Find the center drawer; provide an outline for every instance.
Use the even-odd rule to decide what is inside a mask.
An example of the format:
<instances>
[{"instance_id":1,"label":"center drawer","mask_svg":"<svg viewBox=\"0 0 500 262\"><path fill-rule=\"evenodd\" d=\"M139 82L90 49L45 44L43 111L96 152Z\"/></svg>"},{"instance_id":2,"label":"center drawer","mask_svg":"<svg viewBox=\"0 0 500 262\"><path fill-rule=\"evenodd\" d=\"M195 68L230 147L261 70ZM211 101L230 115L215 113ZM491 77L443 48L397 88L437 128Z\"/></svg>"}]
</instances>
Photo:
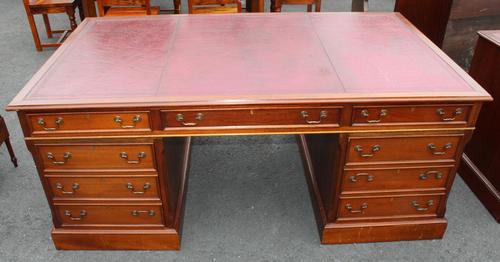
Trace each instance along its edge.
<instances>
[{"instance_id":1,"label":"center drawer","mask_svg":"<svg viewBox=\"0 0 500 262\"><path fill-rule=\"evenodd\" d=\"M150 204L146 205L111 205L87 204L83 205L55 204L56 214L58 219L63 227L72 226L109 226L130 225L134 225L138 226L143 225L156 225L160 226L164 224L162 217L161 204L155 205Z\"/></svg>"},{"instance_id":2,"label":"center drawer","mask_svg":"<svg viewBox=\"0 0 500 262\"><path fill-rule=\"evenodd\" d=\"M43 161L44 170L83 169L154 169L154 152L152 144L38 144L37 146L39 157Z\"/></svg>"},{"instance_id":3,"label":"center drawer","mask_svg":"<svg viewBox=\"0 0 500 262\"><path fill-rule=\"evenodd\" d=\"M417 196L398 196L376 197L342 198L338 210L339 220L350 220L357 219L361 220L374 219L386 219L406 217L434 217L438 215L436 213L440 203L442 195L419 195Z\"/></svg>"},{"instance_id":4,"label":"center drawer","mask_svg":"<svg viewBox=\"0 0 500 262\"><path fill-rule=\"evenodd\" d=\"M406 137L349 137L349 150L346 162L348 165L378 163L418 162L455 162L456 154L464 134L452 134L450 135L410 136Z\"/></svg>"},{"instance_id":5,"label":"center drawer","mask_svg":"<svg viewBox=\"0 0 500 262\"><path fill-rule=\"evenodd\" d=\"M204 108L196 110L161 110L162 120L163 129L176 128L212 127L223 126L270 126L281 125L318 126L316 125L338 127L340 123L340 115L341 107L310 107L304 108L300 107L282 108L246 108L210 109Z\"/></svg>"},{"instance_id":6,"label":"center drawer","mask_svg":"<svg viewBox=\"0 0 500 262\"><path fill-rule=\"evenodd\" d=\"M70 199L91 198L134 198L138 199L145 198L154 198L159 199L157 179L156 177L75 177L66 176L62 177L47 177L47 179L52 195L55 199L62 198Z\"/></svg>"}]
</instances>

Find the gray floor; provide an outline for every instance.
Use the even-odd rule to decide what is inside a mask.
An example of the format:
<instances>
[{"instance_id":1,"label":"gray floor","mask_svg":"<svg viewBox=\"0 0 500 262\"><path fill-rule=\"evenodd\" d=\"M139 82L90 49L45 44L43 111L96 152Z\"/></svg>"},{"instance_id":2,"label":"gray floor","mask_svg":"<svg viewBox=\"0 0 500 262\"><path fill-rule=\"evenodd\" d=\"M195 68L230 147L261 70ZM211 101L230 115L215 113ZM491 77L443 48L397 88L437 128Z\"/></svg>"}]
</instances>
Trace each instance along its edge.
<instances>
[{"instance_id":1,"label":"gray floor","mask_svg":"<svg viewBox=\"0 0 500 262\"><path fill-rule=\"evenodd\" d=\"M0 147L0 261L243 261L500 261L500 227L487 212L461 179L457 179L448 202L449 227L443 240L324 246L320 245L309 197L295 140L290 136L230 137L195 138L194 143L181 251L145 252L103 251L98 252L58 251L54 249L50 237L51 222L47 204L32 160L23 142L19 125L15 114L1 111L6 119L21 166L16 169L11 166L5 146ZM21 0L2 0L0 6L0 108L5 108L7 104L54 51L35 52ZM324 11L347 11L351 2L347 0L324 1ZM374 10L390 11L395 0L379 0L371 5ZM66 17L56 16L53 24L66 25Z\"/></svg>"}]
</instances>

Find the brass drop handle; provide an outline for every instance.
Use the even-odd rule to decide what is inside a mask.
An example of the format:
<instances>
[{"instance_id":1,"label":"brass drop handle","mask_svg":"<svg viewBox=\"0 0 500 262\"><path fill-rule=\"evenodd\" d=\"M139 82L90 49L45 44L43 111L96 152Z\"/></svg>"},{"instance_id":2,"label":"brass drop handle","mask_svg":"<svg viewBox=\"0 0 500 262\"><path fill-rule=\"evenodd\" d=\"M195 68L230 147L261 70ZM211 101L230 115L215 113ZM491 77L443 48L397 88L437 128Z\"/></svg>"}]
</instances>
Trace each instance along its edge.
<instances>
[{"instance_id":1,"label":"brass drop handle","mask_svg":"<svg viewBox=\"0 0 500 262\"><path fill-rule=\"evenodd\" d=\"M72 156L73 155L69 152L65 152L63 156L63 161L56 161L56 158L54 154L50 152L47 153L47 158L52 161L52 164L57 165L63 165L67 163L68 161Z\"/></svg>"},{"instance_id":2,"label":"brass drop handle","mask_svg":"<svg viewBox=\"0 0 500 262\"><path fill-rule=\"evenodd\" d=\"M359 173L353 176L350 176L350 181L353 182L357 182L359 181L359 177L366 177L367 182L373 182L374 180L374 176L369 174L370 173Z\"/></svg>"},{"instance_id":3,"label":"brass drop handle","mask_svg":"<svg viewBox=\"0 0 500 262\"><path fill-rule=\"evenodd\" d=\"M327 118L327 111L322 110L321 112L320 110L319 120L308 120L309 114L307 111L301 111L301 113L300 113L302 117L308 125L309 124L321 124L322 120Z\"/></svg>"},{"instance_id":4,"label":"brass drop handle","mask_svg":"<svg viewBox=\"0 0 500 262\"><path fill-rule=\"evenodd\" d=\"M429 208L434 205L434 201L432 200L428 200L426 204L428 206L426 207L421 207L420 204L419 205L417 201L412 201L411 204L417 211L428 211Z\"/></svg>"},{"instance_id":5,"label":"brass drop handle","mask_svg":"<svg viewBox=\"0 0 500 262\"><path fill-rule=\"evenodd\" d=\"M87 215L87 211L85 210L81 210L79 216L80 217L74 217L72 216L72 212L68 210L65 210L65 216L69 217L72 221L80 221Z\"/></svg>"},{"instance_id":6,"label":"brass drop handle","mask_svg":"<svg viewBox=\"0 0 500 262\"><path fill-rule=\"evenodd\" d=\"M133 216L139 216L143 213L147 214L152 217L156 214L154 210L134 210L129 213Z\"/></svg>"},{"instance_id":7,"label":"brass drop handle","mask_svg":"<svg viewBox=\"0 0 500 262\"><path fill-rule=\"evenodd\" d=\"M146 191L151 188L151 184L149 183L145 183L143 187L143 191L135 191L135 188L133 184L131 183L127 183L126 187L134 194L145 194Z\"/></svg>"},{"instance_id":8,"label":"brass drop handle","mask_svg":"<svg viewBox=\"0 0 500 262\"><path fill-rule=\"evenodd\" d=\"M373 145L371 149L372 154L364 154L363 151L363 147L360 145L356 145L354 148L355 151L359 153L357 154L361 157L366 158L372 157L376 154L375 153L381 150L381 147L378 145Z\"/></svg>"},{"instance_id":9,"label":"brass drop handle","mask_svg":"<svg viewBox=\"0 0 500 262\"><path fill-rule=\"evenodd\" d=\"M360 208L360 209L357 210L353 210L353 208L351 204L346 204L345 208L351 213L364 213L364 210L368 208L368 204L367 203L363 203Z\"/></svg>"},{"instance_id":10,"label":"brass drop handle","mask_svg":"<svg viewBox=\"0 0 500 262\"><path fill-rule=\"evenodd\" d=\"M446 144L442 147L442 151L436 151L438 150L436 145L434 143L430 143L429 145L428 143L428 148L434 156L435 155L445 155L447 150L452 148L452 143L448 143Z\"/></svg>"},{"instance_id":11,"label":"brass drop handle","mask_svg":"<svg viewBox=\"0 0 500 262\"><path fill-rule=\"evenodd\" d=\"M419 175L420 180L427 180L430 175L434 175L435 179L437 180L442 179L443 175L443 173L439 171L427 171Z\"/></svg>"},{"instance_id":12,"label":"brass drop handle","mask_svg":"<svg viewBox=\"0 0 500 262\"><path fill-rule=\"evenodd\" d=\"M132 119L132 125L123 125L123 118L122 120L121 116L115 116L114 121L115 122L119 124L122 129L132 129L136 127L137 123L142 121L142 119L141 115L135 115Z\"/></svg>"},{"instance_id":13,"label":"brass drop handle","mask_svg":"<svg viewBox=\"0 0 500 262\"><path fill-rule=\"evenodd\" d=\"M128 164L140 164L142 159L144 159L146 157L146 153L144 152L139 152L137 155L137 160L129 160L129 157L127 152L121 152L120 155L120 157L126 160Z\"/></svg>"},{"instance_id":14,"label":"brass drop handle","mask_svg":"<svg viewBox=\"0 0 500 262\"><path fill-rule=\"evenodd\" d=\"M195 118L195 119L197 122L185 122L185 118L183 114L180 113L176 115L176 120L182 124L184 126L195 126L199 124L197 123L203 120L204 116L203 113L196 113Z\"/></svg>"},{"instance_id":15,"label":"brass drop handle","mask_svg":"<svg viewBox=\"0 0 500 262\"><path fill-rule=\"evenodd\" d=\"M46 127L46 120L45 122L44 118L39 118L37 122L45 131L56 131L64 122L63 118L61 117L57 117L55 120L55 127Z\"/></svg>"},{"instance_id":16,"label":"brass drop handle","mask_svg":"<svg viewBox=\"0 0 500 262\"><path fill-rule=\"evenodd\" d=\"M368 119L370 115L368 109L364 109L361 111L361 115L366 118L368 123L377 123L381 122L383 117L387 116L388 112L389 111L385 109L381 109L378 115L378 118L376 119Z\"/></svg>"},{"instance_id":17,"label":"brass drop handle","mask_svg":"<svg viewBox=\"0 0 500 262\"><path fill-rule=\"evenodd\" d=\"M446 113L445 109L441 108L438 108L436 111L436 113L440 116L442 121L454 121L459 114L460 116L463 112L463 109L461 108L456 108L451 117L446 117Z\"/></svg>"},{"instance_id":18,"label":"brass drop handle","mask_svg":"<svg viewBox=\"0 0 500 262\"><path fill-rule=\"evenodd\" d=\"M60 183L56 183L56 188L61 191L62 194L71 195L75 194L76 192L76 190L78 190L80 186L78 183L73 183L72 188L71 186L72 191L66 191L64 190L64 186Z\"/></svg>"}]
</instances>

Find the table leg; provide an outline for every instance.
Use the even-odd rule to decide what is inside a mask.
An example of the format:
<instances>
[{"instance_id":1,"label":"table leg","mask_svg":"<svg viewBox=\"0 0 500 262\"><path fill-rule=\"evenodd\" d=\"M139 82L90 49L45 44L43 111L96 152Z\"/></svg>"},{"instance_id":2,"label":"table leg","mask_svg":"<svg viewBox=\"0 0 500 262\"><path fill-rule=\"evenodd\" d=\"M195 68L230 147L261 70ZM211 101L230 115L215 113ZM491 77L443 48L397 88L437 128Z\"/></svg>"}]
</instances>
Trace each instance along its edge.
<instances>
[{"instance_id":1,"label":"table leg","mask_svg":"<svg viewBox=\"0 0 500 262\"><path fill-rule=\"evenodd\" d=\"M96 17L97 15L95 5L95 1L93 0L81 0L82 2L82 6L84 17Z\"/></svg>"},{"instance_id":2,"label":"table leg","mask_svg":"<svg viewBox=\"0 0 500 262\"><path fill-rule=\"evenodd\" d=\"M264 0L246 0L246 11L249 12L264 12Z\"/></svg>"}]
</instances>

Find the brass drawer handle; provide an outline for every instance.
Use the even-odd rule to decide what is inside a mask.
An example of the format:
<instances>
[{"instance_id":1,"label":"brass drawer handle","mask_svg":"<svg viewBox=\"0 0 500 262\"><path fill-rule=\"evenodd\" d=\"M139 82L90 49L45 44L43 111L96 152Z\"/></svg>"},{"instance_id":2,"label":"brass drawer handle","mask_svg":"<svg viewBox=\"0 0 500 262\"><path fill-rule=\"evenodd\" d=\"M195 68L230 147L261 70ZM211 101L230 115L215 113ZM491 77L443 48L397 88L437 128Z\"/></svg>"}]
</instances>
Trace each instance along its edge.
<instances>
[{"instance_id":1,"label":"brass drawer handle","mask_svg":"<svg viewBox=\"0 0 500 262\"><path fill-rule=\"evenodd\" d=\"M385 109L381 109L378 115L378 118L376 119L368 119L370 115L368 109L364 109L361 111L361 115L366 118L368 123L377 123L381 122L383 117L387 116L388 112L389 111Z\"/></svg>"},{"instance_id":2,"label":"brass drawer handle","mask_svg":"<svg viewBox=\"0 0 500 262\"><path fill-rule=\"evenodd\" d=\"M46 122L43 118L39 118L37 122L45 131L56 131L64 122L63 118L61 117L57 117L55 120L55 127L46 127Z\"/></svg>"},{"instance_id":3,"label":"brass drawer handle","mask_svg":"<svg viewBox=\"0 0 500 262\"><path fill-rule=\"evenodd\" d=\"M446 113L445 109L441 108L438 108L436 111L436 113L440 116L442 121L454 121L458 115L460 115L463 113L463 109L461 108L456 108L451 117L446 117Z\"/></svg>"},{"instance_id":4,"label":"brass drawer handle","mask_svg":"<svg viewBox=\"0 0 500 262\"><path fill-rule=\"evenodd\" d=\"M363 177L362 176L366 177L367 182L373 182L374 180L374 176L369 174L370 173L359 173L353 176L350 176L350 181L353 182L357 182L359 181L359 177Z\"/></svg>"},{"instance_id":5,"label":"brass drawer handle","mask_svg":"<svg viewBox=\"0 0 500 262\"><path fill-rule=\"evenodd\" d=\"M367 203L363 203L360 208L359 210L353 210L353 208L351 204L346 204L345 208L351 213L364 213L364 210L368 208L368 204Z\"/></svg>"},{"instance_id":6,"label":"brass drawer handle","mask_svg":"<svg viewBox=\"0 0 500 262\"><path fill-rule=\"evenodd\" d=\"M143 191L135 191L135 188L133 184L131 183L127 183L126 187L134 194L145 194L146 191L151 188L151 184L149 183L145 183L143 187Z\"/></svg>"},{"instance_id":7,"label":"brass drawer handle","mask_svg":"<svg viewBox=\"0 0 500 262\"><path fill-rule=\"evenodd\" d=\"M304 119L307 124L321 124L322 120L327 118L327 111L322 110L321 112L320 110L319 120L308 120L309 114L307 111L301 111L301 115Z\"/></svg>"},{"instance_id":8,"label":"brass drawer handle","mask_svg":"<svg viewBox=\"0 0 500 262\"><path fill-rule=\"evenodd\" d=\"M123 125L123 118L122 120L121 116L115 116L114 121L115 122L119 124L122 129L131 129L135 128L138 122L142 121L142 119L141 115L135 115L132 119L132 125Z\"/></svg>"},{"instance_id":9,"label":"brass drawer handle","mask_svg":"<svg viewBox=\"0 0 500 262\"><path fill-rule=\"evenodd\" d=\"M52 164L57 165L63 165L67 163L68 161L72 156L73 155L69 152L65 152L63 156L63 161L56 161L56 158L53 153L49 152L47 154L47 158L52 161Z\"/></svg>"},{"instance_id":10,"label":"brass drawer handle","mask_svg":"<svg viewBox=\"0 0 500 262\"><path fill-rule=\"evenodd\" d=\"M80 221L87 215L87 211L85 210L81 210L79 216L80 217L74 217L72 216L72 212L68 210L65 210L65 216L69 217L72 221Z\"/></svg>"},{"instance_id":11,"label":"brass drawer handle","mask_svg":"<svg viewBox=\"0 0 500 262\"><path fill-rule=\"evenodd\" d=\"M133 216L141 216L139 215L143 213L147 214L152 217L156 214L154 210L148 210L150 211L144 210L134 210L129 213Z\"/></svg>"},{"instance_id":12,"label":"brass drawer handle","mask_svg":"<svg viewBox=\"0 0 500 262\"><path fill-rule=\"evenodd\" d=\"M420 204L419 205L417 201L412 201L411 204L417 211L428 211L429 208L434 205L434 201L432 200L428 200L426 204L428 206L426 207L421 207Z\"/></svg>"},{"instance_id":13,"label":"brass drawer handle","mask_svg":"<svg viewBox=\"0 0 500 262\"><path fill-rule=\"evenodd\" d=\"M442 151L437 151L437 147L434 143L430 143L429 145L428 143L428 148L434 156L435 155L445 155L447 150L452 148L452 143L448 143L446 144L442 147Z\"/></svg>"},{"instance_id":14,"label":"brass drawer handle","mask_svg":"<svg viewBox=\"0 0 500 262\"><path fill-rule=\"evenodd\" d=\"M146 153L144 152L139 152L137 155L137 159L139 160L129 160L128 153L126 152L121 152L120 155L120 157L126 160L128 164L140 164L142 159L144 159L146 157Z\"/></svg>"},{"instance_id":15,"label":"brass drawer handle","mask_svg":"<svg viewBox=\"0 0 500 262\"><path fill-rule=\"evenodd\" d=\"M42 127L44 131L55 131L64 123L64 119L61 117L57 117L55 121L54 122L56 126L54 127L47 127L47 122L44 121L46 120L42 118L38 118L38 125Z\"/></svg>"},{"instance_id":16,"label":"brass drawer handle","mask_svg":"<svg viewBox=\"0 0 500 262\"><path fill-rule=\"evenodd\" d=\"M420 173L419 179L422 180L427 180L430 175L434 175L435 179L437 180L442 179L443 175L443 173L439 171L427 171L421 174Z\"/></svg>"},{"instance_id":17,"label":"brass drawer handle","mask_svg":"<svg viewBox=\"0 0 500 262\"><path fill-rule=\"evenodd\" d=\"M76 192L76 190L78 190L80 186L78 183L73 183L72 188L71 186L72 191L66 191L64 190L64 186L60 183L56 183L56 188L61 191L62 194L71 195L75 194Z\"/></svg>"},{"instance_id":18,"label":"brass drawer handle","mask_svg":"<svg viewBox=\"0 0 500 262\"><path fill-rule=\"evenodd\" d=\"M375 154L377 152L381 150L381 147L378 145L373 145L371 149L372 154L364 154L363 151L363 147L360 145L356 145L354 148L355 151L359 153L358 154L360 157L367 158L373 157Z\"/></svg>"},{"instance_id":19,"label":"brass drawer handle","mask_svg":"<svg viewBox=\"0 0 500 262\"><path fill-rule=\"evenodd\" d=\"M198 122L186 122L184 121L185 119L183 114L180 113L176 115L176 120L182 124L184 126L195 126L199 123L196 123L202 121L204 117L203 113L196 113L195 118L195 120Z\"/></svg>"}]
</instances>

